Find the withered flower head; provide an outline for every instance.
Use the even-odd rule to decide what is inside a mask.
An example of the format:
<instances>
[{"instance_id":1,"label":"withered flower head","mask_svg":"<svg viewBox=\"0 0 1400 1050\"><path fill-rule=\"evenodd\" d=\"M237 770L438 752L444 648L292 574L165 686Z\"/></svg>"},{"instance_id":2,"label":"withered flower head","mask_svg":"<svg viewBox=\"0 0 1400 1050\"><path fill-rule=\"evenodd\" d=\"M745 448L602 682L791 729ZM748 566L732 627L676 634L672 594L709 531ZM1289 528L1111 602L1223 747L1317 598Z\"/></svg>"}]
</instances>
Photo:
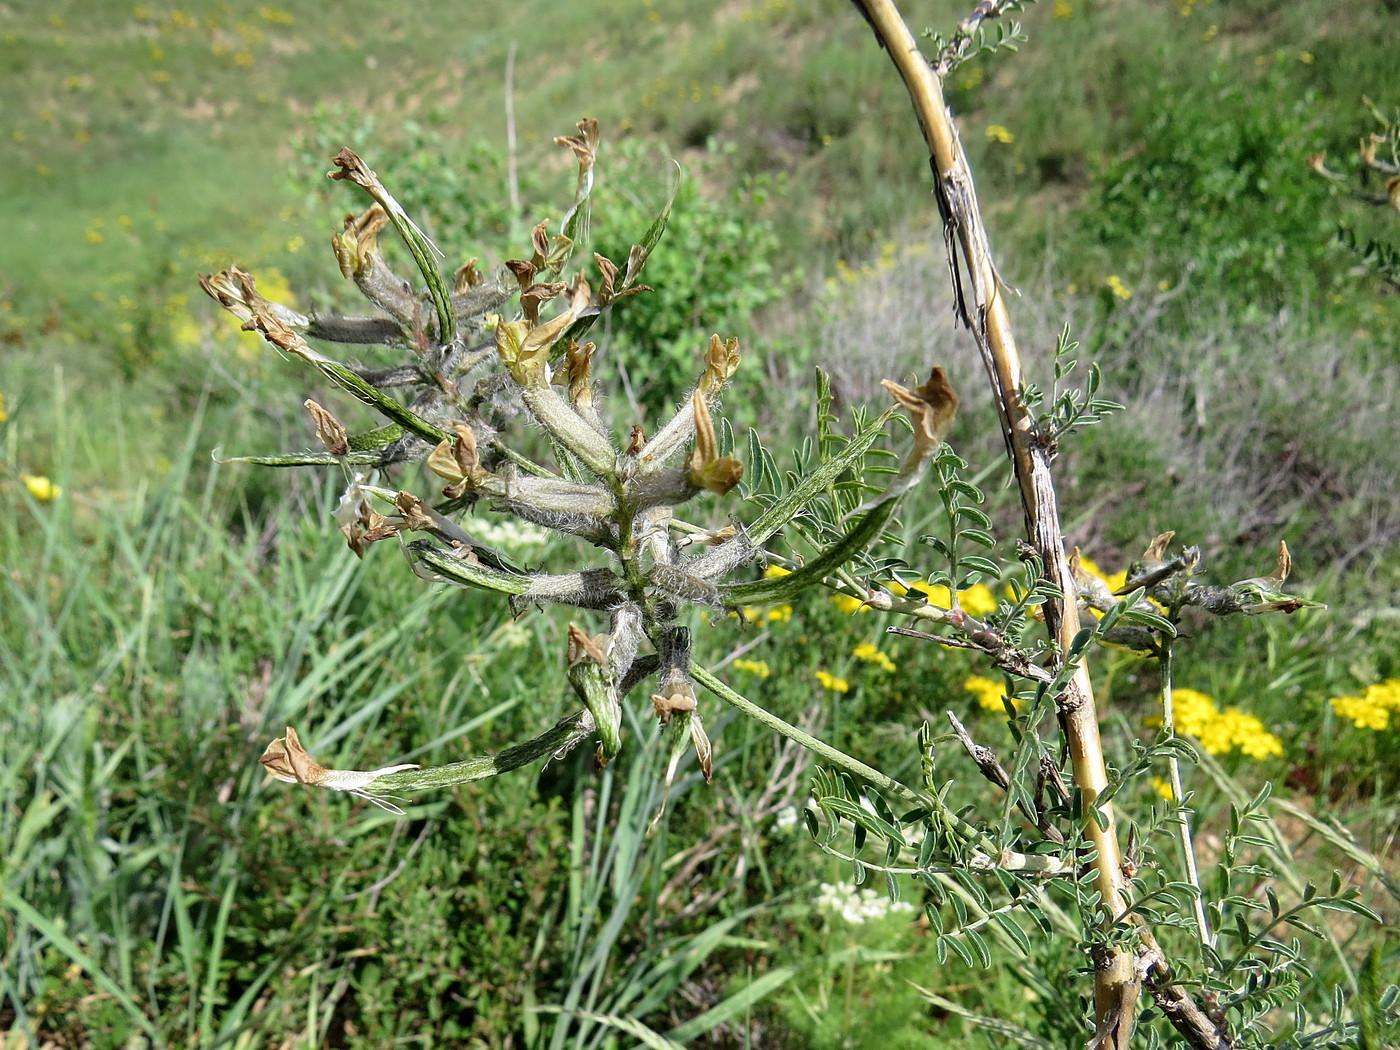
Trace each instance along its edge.
<instances>
[{"instance_id":1,"label":"withered flower head","mask_svg":"<svg viewBox=\"0 0 1400 1050\"><path fill-rule=\"evenodd\" d=\"M674 713L694 711L697 706L697 701L692 692L682 692L678 691L668 695L652 694L650 698L656 715L662 724L668 723Z\"/></svg>"},{"instance_id":2,"label":"withered flower head","mask_svg":"<svg viewBox=\"0 0 1400 1050\"><path fill-rule=\"evenodd\" d=\"M555 144L569 147L576 156L581 172L585 172L592 168L595 162L600 139L599 125L596 119L586 118L575 125L581 134L574 136L561 136L554 139Z\"/></svg>"},{"instance_id":3,"label":"withered flower head","mask_svg":"<svg viewBox=\"0 0 1400 1050\"><path fill-rule=\"evenodd\" d=\"M395 497L395 506L403 520L403 527L412 531L433 531L436 525L433 519L424 511L422 501L416 496L406 491L399 491Z\"/></svg>"},{"instance_id":4,"label":"withered flower head","mask_svg":"<svg viewBox=\"0 0 1400 1050\"><path fill-rule=\"evenodd\" d=\"M1143 560L1149 564L1155 564L1163 562L1168 548L1175 535L1175 531L1168 531L1157 536L1151 541L1144 553Z\"/></svg>"},{"instance_id":5,"label":"withered flower head","mask_svg":"<svg viewBox=\"0 0 1400 1050\"><path fill-rule=\"evenodd\" d=\"M308 399L304 403L312 418L318 439L331 454L337 456L347 455L350 450L346 429L334 415L313 400Z\"/></svg>"},{"instance_id":6,"label":"withered flower head","mask_svg":"<svg viewBox=\"0 0 1400 1050\"><path fill-rule=\"evenodd\" d=\"M459 267L454 274L454 294L459 295L463 294L471 288L482 283L485 279L477 268L477 258L473 257Z\"/></svg>"},{"instance_id":7,"label":"withered flower head","mask_svg":"<svg viewBox=\"0 0 1400 1050\"><path fill-rule=\"evenodd\" d=\"M376 203L358 216L350 215L345 218L344 231L333 236L332 245L339 267L344 277L352 279L361 274L371 265L372 257L378 253L378 234L389 222L389 215L380 204Z\"/></svg>"},{"instance_id":8,"label":"withered flower head","mask_svg":"<svg viewBox=\"0 0 1400 1050\"><path fill-rule=\"evenodd\" d=\"M720 390L736 372L740 361L740 344L738 338L732 338L727 341L721 340L717 334L712 334L704 356L705 370L699 385L705 396L711 396Z\"/></svg>"},{"instance_id":9,"label":"withered flower head","mask_svg":"<svg viewBox=\"0 0 1400 1050\"><path fill-rule=\"evenodd\" d=\"M882 383L900 405L909 411L913 419L915 438L915 454L922 456L931 455L943 441L956 416L958 400L942 367L934 367L927 382L911 391L889 380Z\"/></svg>"},{"instance_id":10,"label":"withered flower head","mask_svg":"<svg viewBox=\"0 0 1400 1050\"><path fill-rule=\"evenodd\" d=\"M286 727L285 736L269 743L259 761L266 767L270 775L282 782L316 785L324 783L330 772L314 760L301 744L297 732L291 727Z\"/></svg>"},{"instance_id":11,"label":"withered flower head","mask_svg":"<svg viewBox=\"0 0 1400 1050\"><path fill-rule=\"evenodd\" d=\"M689 480L695 486L723 495L729 492L742 478L743 464L731 457L720 457L715 430L704 393L698 387L691 398L696 430L695 445L689 465Z\"/></svg>"},{"instance_id":12,"label":"withered flower head","mask_svg":"<svg viewBox=\"0 0 1400 1050\"><path fill-rule=\"evenodd\" d=\"M450 498L458 498L478 484L488 473L480 464L475 435L469 426L460 421L453 424L456 441L444 441L437 445L427 459L427 465L435 473L453 483L443 492Z\"/></svg>"},{"instance_id":13,"label":"withered flower head","mask_svg":"<svg viewBox=\"0 0 1400 1050\"><path fill-rule=\"evenodd\" d=\"M606 633L591 637L571 622L568 628L566 650L566 664L571 667L586 662L590 662L600 666L606 666L607 653L612 641L611 636Z\"/></svg>"}]
</instances>

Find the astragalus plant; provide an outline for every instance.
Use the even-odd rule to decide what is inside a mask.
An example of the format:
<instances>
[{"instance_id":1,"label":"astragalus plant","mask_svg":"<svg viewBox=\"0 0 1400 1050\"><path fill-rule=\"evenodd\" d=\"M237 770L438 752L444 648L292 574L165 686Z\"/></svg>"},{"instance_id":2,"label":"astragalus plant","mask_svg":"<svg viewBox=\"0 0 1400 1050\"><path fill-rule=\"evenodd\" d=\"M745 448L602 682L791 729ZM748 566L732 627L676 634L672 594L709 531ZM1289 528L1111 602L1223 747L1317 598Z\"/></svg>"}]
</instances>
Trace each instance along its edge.
<instances>
[{"instance_id":1,"label":"astragalus plant","mask_svg":"<svg viewBox=\"0 0 1400 1050\"><path fill-rule=\"evenodd\" d=\"M279 780L353 793L389 810L424 791L497 775L596 739L596 763L607 764L623 746L623 703L647 705L669 737L668 784L691 748L708 779L713 759L704 724L703 692L809 749L821 763L806 818L820 848L850 863L857 884L876 871L893 898L912 880L925 905L936 953L990 964L991 946L1029 957L1032 934L1075 945L1092 998L1048 971L1038 988L1063 1005L1054 1024L1091 1036L1092 1045L1127 1050L1145 989L1176 1032L1198 1047L1243 1045L1303 979L1302 957L1246 926L1229 887L1237 856L1222 862L1224 894L1204 903L1184 805L1121 831L1114 800L1127 784L1167 767L1182 798L1168 686L1163 733L1116 770L1105 759L1086 655L1100 641L1155 654L1170 683L1172 643L1185 606L1218 615L1290 612L1313 604L1281 589L1290 565L1284 548L1271 574L1219 587L1202 582L1200 553L1158 536L1116 592L1087 576L1065 552L1050 468L1058 444L1114 406L1100 397L1094 368L1085 390L1063 389L1073 345L1062 337L1051 392L1024 380L965 160L939 94L938 75L954 64L976 28L962 28L932 69L887 3L861 5L905 75L929 143L958 283L959 315L983 354L1025 513L1026 537L1006 559L963 461L944 443L959 401L940 367L912 387L885 381L896 405L875 417L857 413L843 435L819 377L812 434L785 468L751 431L740 462L733 433L716 415L741 358L739 343L716 334L696 350L696 382L672 418L606 420L595 381L605 352L586 338L608 309L646 309L643 267L666 227L669 204L622 261L592 255L591 267L570 269L584 242L600 135L592 120L562 142L578 157L578 185L554 235L544 221L534 228L525 257L485 271L472 259L444 278L435 249L365 163L347 148L330 177L356 183L373 201L332 239L338 266L374 308L370 316L304 315L261 297L252 276L233 268L201 281L211 295L280 350L304 361L385 419L381 427L352 435L329 408L306 402L324 452L253 458L271 466L334 466L348 478L335 519L356 554L381 541L397 544L423 579L496 593L515 615L551 603L579 610L558 660L579 702L578 711L503 751L429 769L395 764L371 771L327 770L310 756L291 727L260 759ZM817 585L939 632L894 628L976 653L1007 682L1005 763L952 717L954 737L912 726L907 743L923 774L912 787L804 732L728 686L699 661L690 625L783 601ZM522 520L566 537L578 560L555 571L526 571L473 537L466 513ZM926 477L947 525L901 550L888 544L897 505ZM973 809L954 810L939 751L956 739L997 792ZM370 368L326 355L308 342L396 348L399 363ZM407 280L387 265L376 239L391 224L409 248L419 274ZM974 616L958 595L984 579L1006 596ZM1353 908L1348 890L1307 890L1301 907ZM1157 840L1185 854L1181 879L1154 861ZM703 493L720 497L721 520L691 520ZM1239 840L1263 800L1240 806L1231 841ZM1354 1031L1338 1019L1321 1038ZM1227 952L1227 929L1247 931Z\"/></svg>"},{"instance_id":2,"label":"astragalus plant","mask_svg":"<svg viewBox=\"0 0 1400 1050\"><path fill-rule=\"evenodd\" d=\"M720 613L780 601L826 580L871 546L939 449L957 403L941 369L915 389L886 384L907 414L912 437L900 468L885 470L879 491L863 486L865 461L896 409L863 423L849 441L826 434L817 463L801 477L781 477L755 435L748 444L762 484L747 491L749 505L764 508L753 520L701 524L684 518L684 507L702 493L730 494L744 474L728 428L714 419L722 393L741 362L739 341L715 336L697 350L697 381L678 411L651 431L639 420L618 431L602 416L594 382L598 347L584 339L599 317L618 301L650 291L638 278L666 226L669 204L620 264L595 253L591 274L568 267L585 232L600 134L596 122L582 121L578 135L559 139L578 159L577 191L554 236L543 221L531 233L529 258L510 260L489 275L468 261L448 281L438 269L436 250L360 157L347 149L336 156L331 178L353 181L374 200L332 240L338 266L375 309L370 317L304 315L261 297L252 276L234 267L200 281L208 293L278 349L312 364L334 383L385 417L385 426L352 436L330 409L306 401L324 452L250 458L266 465L333 465L344 469L348 482L335 516L353 551L386 539L401 545L415 573L426 579L497 593L517 616L538 605L557 604L590 611L604 631L571 625L563 660L582 709L535 738L498 754L433 769L393 766L369 772L326 770L309 757L292 728L261 759L273 775L287 781L348 791L395 809L395 797L493 775L597 737L597 762L606 764L622 747L622 702L645 680L656 716L674 739L670 772L692 745L707 779L712 761L696 684L775 722L695 664L686 613L695 605ZM568 572L527 572L477 541L459 518L468 512L503 515L581 540L582 561ZM800 531L819 537L820 550L793 571L756 578L755 564L769 562L766 545L801 517ZM403 352L400 365L361 368L312 349L309 339L352 346L386 345ZM391 223L409 248L424 287L393 272L381 254L377 235ZM421 460L430 469L419 479L405 469Z\"/></svg>"}]
</instances>

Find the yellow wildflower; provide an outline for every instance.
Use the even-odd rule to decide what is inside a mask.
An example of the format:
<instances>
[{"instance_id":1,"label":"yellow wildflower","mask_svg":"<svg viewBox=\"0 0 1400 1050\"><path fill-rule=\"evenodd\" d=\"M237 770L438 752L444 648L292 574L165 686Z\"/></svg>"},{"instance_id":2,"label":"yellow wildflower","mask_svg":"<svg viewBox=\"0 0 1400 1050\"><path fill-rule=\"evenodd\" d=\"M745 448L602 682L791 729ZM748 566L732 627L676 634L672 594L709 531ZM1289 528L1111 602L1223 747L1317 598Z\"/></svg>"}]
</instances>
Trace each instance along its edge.
<instances>
[{"instance_id":1,"label":"yellow wildflower","mask_svg":"<svg viewBox=\"0 0 1400 1050\"><path fill-rule=\"evenodd\" d=\"M1191 689L1175 689L1174 694L1175 729L1178 733L1194 737L1209 754L1219 755L1238 749L1251 759L1262 760L1271 756L1283 756L1282 742L1266 729L1260 719L1233 706L1220 710L1212 697Z\"/></svg>"},{"instance_id":2,"label":"yellow wildflower","mask_svg":"<svg viewBox=\"0 0 1400 1050\"><path fill-rule=\"evenodd\" d=\"M1162 798L1168 801L1173 801L1174 797L1174 793L1171 783L1164 778L1155 776L1151 778L1151 783L1153 787Z\"/></svg>"},{"instance_id":3,"label":"yellow wildflower","mask_svg":"<svg viewBox=\"0 0 1400 1050\"><path fill-rule=\"evenodd\" d=\"M766 678L770 676L771 672L769 665L764 661L739 658L732 661L732 666L737 670L746 672L760 678Z\"/></svg>"},{"instance_id":4,"label":"yellow wildflower","mask_svg":"<svg viewBox=\"0 0 1400 1050\"><path fill-rule=\"evenodd\" d=\"M995 611L998 606L998 601L989 588L983 584L979 583L971 587L959 592L959 604L964 611L975 617L981 618Z\"/></svg>"},{"instance_id":5,"label":"yellow wildflower","mask_svg":"<svg viewBox=\"0 0 1400 1050\"><path fill-rule=\"evenodd\" d=\"M1201 692L1184 688L1177 688L1173 692L1175 728L1178 733L1200 738L1206 727L1212 723L1219 715L1219 711L1213 698Z\"/></svg>"},{"instance_id":6,"label":"yellow wildflower","mask_svg":"<svg viewBox=\"0 0 1400 1050\"><path fill-rule=\"evenodd\" d=\"M883 585L892 593L901 597L913 594L923 597L928 604L945 609L952 608L952 591L945 585L934 585L921 581L906 585L897 580L890 580ZM998 602L992 591L985 585L980 583L958 592L958 604L968 614L980 618L996 610Z\"/></svg>"},{"instance_id":7,"label":"yellow wildflower","mask_svg":"<svg viewBox=\"0 0 1400 1050\"><path fill-rule=\"evenodd\" d=\"M1338 715L1351 721L1355 727L1381 731L1389 727L1391 711L1400 710L1400 679L1390 679L1384 682L1370 685L1361 696L1344 696L1331 699L1329 703Z\"/></svg>"},{"instance_id":8,"label":"yellow wildflower","mask_svg":"<svg viewBox=\"0 0 1400 1050\"><path fill-rule=\"evenodd\" d=\"M20 479L24 484L31 497L40 502L50 502L62 497L62 488L45 476L21 475Z\"/></svg>"},{"instance_id":9,"label":"yellow wildflower","mask_svg":"<svg viewBox=\"0 0 1400 1050\"><path fill-rule=\"evenodd\" d=\"M1115 296L1125 301L1132 298L1133 292L1124 283L1118 275L1112 275L1107 278L1106 283L1108 287Z\"/></svg>"},{"instance_id":10,"label":"yellow wildflower","mask_svg":"<svg viewBox=\"0 0 1400 1050\"><path fill-rule=\"evenodd\" d=\"M1007 696L1003 682L979 675L968 676L963 685L963 689L974 696L982 709L1000 713L1005 711L1004 700ZM1013 698L1012 703L1014 708L1016 703Z\"/></svg>"},{"instance_id":11,"label":"yellow wildflower","mask_svg":"<svg viewBox=\"0 0 1400 1050\"><path fill-rule=\"evenodd\" d=\"M859 644L853 651L855 658L877 664L882 670L891 673L897 670L897 666L891 658L872 643Z\"/></svg>"},{"instance_id":12,"label":"yellow wildflower","mask_svg":"<svg viewBox=\"0 0 1400 1050\"><path fill-rule=\"evenodd\" d=\"M763 574L765 578L775 578L790 575L792 571L782 566L774 564L769 566L765 569Z\"/></svg>"},{"instance_id":13,"label":"yellow wildflower","mask_svg":"<svg viewBox=\"0 0 1400 1050\"><path fill-rule=\"evenodd\" d=\"M835 692L841 693L845 693L849 691L849 684L845 679L834 676L823 670L817 670L815 675L820 684L824 687Z\"/></svg>"},{"instance_id":14,"label":"yellow wildflower","mask_svg":"<svg viewBox=\"0 0 1400 1050\"><path fill-rule=\"evenodd\" d=\"M830 600L840 611L849 615L861 612L867 612L871 611L870 607L861 599L848 595L839 593L831 595Z\"/></svg>"},{"instance_id":15,"label":"yellow wildflower","mask_svg":"<svg viewBox=\"0 0 1400 1050\"><path fill-rule=\"evenodd\" d=\"M792 618L793 609L791 605L784 604L767 608L756 606L747 606L740 609L740 614L747 623L780 623L787 622Z\"/></svg>"},{"instance_id":16,"label":"yellow wildflower","mask_svg":"<svg viewBox=\"0 0 1400 1050\"><path fill-rule=\"evenodd\" d=\"M1005 144L1009 144L1015 141L1015 135L1003 125L989 125L986 129L986 136L989 141Z\"/></svg>"},{"instance_id":17,"label":"yellow wildflower","mask_svg":"<svg viewBox=\"0 0 1400 1050\"><path fill-rule=\"evenodd\" d=\"M1053 17L1056 19L1066 19L1072 16L1073 10L1072 6L1064 0L1055 0L1053 8Z\"/></svg>"}]
</instances>

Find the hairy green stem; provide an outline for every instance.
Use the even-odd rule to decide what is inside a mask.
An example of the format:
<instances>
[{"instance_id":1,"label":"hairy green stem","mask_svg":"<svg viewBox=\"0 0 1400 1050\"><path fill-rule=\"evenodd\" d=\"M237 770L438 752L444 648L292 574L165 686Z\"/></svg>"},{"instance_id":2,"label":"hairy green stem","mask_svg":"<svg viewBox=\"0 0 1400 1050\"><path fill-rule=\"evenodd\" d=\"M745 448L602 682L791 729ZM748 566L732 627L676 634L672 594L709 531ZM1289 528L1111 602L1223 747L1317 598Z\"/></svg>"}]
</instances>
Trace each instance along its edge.
<instances>
[{"instance_id":1,"label":"hairy green stem","mask_svg":"<svg viewBox=\"0 0 1400 1050\"><path fill-rule=\"evenodd\" d=\"M397 772L380 777L373 781L371 793L376 795L409 794L423 790L449 787L499 775L573 747L595 730L593 721L586 711L580 711L562 719L547 731L535 737L507 747L496 753L442 766Z\"/></svg>"}]
</instances>

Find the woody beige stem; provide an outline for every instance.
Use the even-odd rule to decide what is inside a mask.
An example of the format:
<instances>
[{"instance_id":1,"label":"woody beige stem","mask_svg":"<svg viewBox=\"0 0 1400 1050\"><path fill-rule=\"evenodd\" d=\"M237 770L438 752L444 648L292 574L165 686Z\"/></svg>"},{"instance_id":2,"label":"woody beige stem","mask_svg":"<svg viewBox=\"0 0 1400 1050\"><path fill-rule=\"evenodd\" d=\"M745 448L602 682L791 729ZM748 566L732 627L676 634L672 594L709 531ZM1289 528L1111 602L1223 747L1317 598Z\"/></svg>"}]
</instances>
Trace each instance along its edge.
<instances>
[{"instance_id":1,"label":"woody beige stem","mask_svg":"<svg viewBox=\"0 0 1400 1050\"><path fill-rule=\"evenodd\" d=\"M963 318L976 337L990 380L1021 495L1029 537L1045 567L1044 572L1066 598L1045 605L1047 627L1064 650L1081 628L1074 599L1076 588L1065 555L1048 457L1036 440L1034 423L1022 400L1022 370L1001 283L994 267L967 163L943 96L942 86L892 0L855 0L893 60L908 90L927 145L954 266L963 275L956 290ZM1060 719L1070 752L1074 779L1085 807L1084 834L1095 850L1095 883L1112 919L1124 915L1127 897L1112 808L1096 801L1108 784L1089 672L1082 661L1059 702ZM1133 952L1111 947L1095 960L1096 1044L1125 1050L1130 1041L1141 983L1135 969Z\"/></svg>"}]
</instances>

